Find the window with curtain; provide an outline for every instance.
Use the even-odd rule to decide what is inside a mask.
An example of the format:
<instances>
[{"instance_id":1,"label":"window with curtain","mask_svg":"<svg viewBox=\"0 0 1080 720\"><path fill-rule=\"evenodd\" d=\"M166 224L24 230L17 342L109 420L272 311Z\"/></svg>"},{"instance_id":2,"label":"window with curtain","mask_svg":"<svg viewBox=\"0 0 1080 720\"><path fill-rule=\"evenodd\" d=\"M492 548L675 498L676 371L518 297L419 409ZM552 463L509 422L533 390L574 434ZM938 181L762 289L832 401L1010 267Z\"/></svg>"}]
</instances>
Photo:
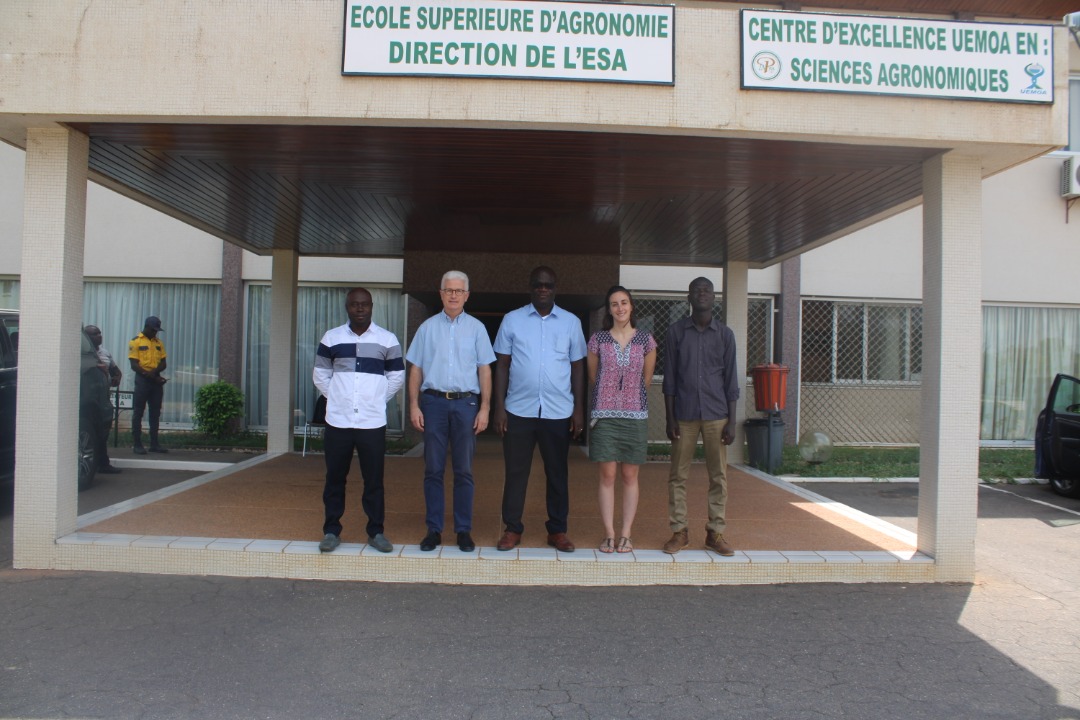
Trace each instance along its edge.
<instances>
[{"instance_id":1,"label":"window with curtain","mask_svg":"<svg viewBox=\"0 0 1080 720\"><path fill-rule=\"evenodd\" d=\"M981 437L985 440L1033 440L1037 415L1044 405L1054 376L1059 372L1080 377L1080 308L983 306L983 367Z\"/></svg>"},{"instance_id":2,"label":"window with curtain","mask_svg":"<svg viewBox=\"0 0 1080 720\"><path fill-rule=\"evenodd\" d=\"M322 335L329 329L347 322L344 306L345 298L352 286L302 286L297 289L296 409L302 411L304 419L312 413L317 393L311 380L315 354ZM247 295L247 342L245 386L246 421L249 426L265 427L268 422L267 398L270 331L270 285L249 284ZM369 289L373 299L373 322L395 334L400 343L404 336L405 324L404 301L399 289ZM387 407L388 431L403 432L403 397L400 393Z\"/></svg>"},{"instance_id":3,"label":"window with curtain","mask_svg":"<svg viewBox=\"0 0 1080 720\"><path fill-rule=\"evenodd\" d=\"M220 304L220 286L216 284L109 282L90 281L84 284L83 324L95 324L102 330L103 344L111 353L124 374L120 390L133 391L134 382L127 356L127 342L139 333L147 316L157 315L162 321L161 337L167 351L167 366L161 422L181 427L191 427L196 392L203 385L217 380Z\"/></svg>"},{"instance_id":4,"label":"window with curtain","mask_svg":"<svg viewBox=\"0 0 1080 720\"><path fill-rule=\"evenodd\" d=\"M20 284L19 280L11 279L0 279L0 308L17 310L20 306Z\"/></svg>"}]
</instances>

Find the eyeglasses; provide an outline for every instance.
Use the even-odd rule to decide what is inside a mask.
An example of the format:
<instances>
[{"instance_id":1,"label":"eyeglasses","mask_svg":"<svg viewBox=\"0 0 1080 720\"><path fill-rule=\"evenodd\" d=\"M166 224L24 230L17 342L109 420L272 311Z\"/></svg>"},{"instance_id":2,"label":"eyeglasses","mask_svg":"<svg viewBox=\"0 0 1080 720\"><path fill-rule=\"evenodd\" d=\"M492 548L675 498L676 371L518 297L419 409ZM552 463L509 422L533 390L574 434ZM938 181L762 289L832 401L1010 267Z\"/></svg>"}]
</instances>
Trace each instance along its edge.
<instances>
[{"instance_id":1,"label":"eyeglasses","mask_svg":"<svg viewBox=\"0 0 1080 720\"><path fill-rule=\"evenodd\" d=\"M530 286L534 289L544 289L551 290L555 288L555 282L535 282Z\"/></svg>"},{"instance_id":2,"label":"eyeglasses","mask_svg":"<svg viewBox=\"0 0 1080 720\"><path fill-rule=\"evenodd\" d=\"M454 297L466 294L469 290L461 289L450 289L444 288L440 291L452 297Z\"/></svg>"}]
</instances>

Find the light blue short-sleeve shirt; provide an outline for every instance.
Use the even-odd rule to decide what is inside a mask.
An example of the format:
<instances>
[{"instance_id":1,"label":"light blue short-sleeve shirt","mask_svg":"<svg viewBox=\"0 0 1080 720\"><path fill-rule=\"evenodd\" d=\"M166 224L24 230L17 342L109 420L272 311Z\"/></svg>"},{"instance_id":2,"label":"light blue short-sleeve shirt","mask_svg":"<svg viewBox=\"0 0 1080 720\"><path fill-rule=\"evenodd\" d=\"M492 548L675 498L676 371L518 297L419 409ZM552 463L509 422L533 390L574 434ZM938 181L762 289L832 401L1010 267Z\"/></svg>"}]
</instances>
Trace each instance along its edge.
<instances>
[{"instance_id":1,"label":"light blue short-sleeve shirt","mask_svg":"<svg viewBox=\"0 0 1080 720\"><path fill-rule=\"evenodd\" d=\"M522 417L553 419L568 418L573 414L574 400L571 385L571 363L586 358L587 348L580 321L575 315L555 305L546 317L540 315L530 303L505 315L495 341L494 353L511 356L508 388L505 407L507 412Z\"/></svg>"},{"instance_id":2,"label":"light blue short-sleeve shirt","mask_svg":"<svg viewBox=\"0 0 1080 720\"><path fill-rule=\"evenodd\" d=\"M467 392L480 393L477 367L495 362L495 356L485 327L480 321L464 312L452 320L443 310L420 325L409 347L406 357L409 363L419 366L423 372L421 391L431 389L443 392Z\"/></svg>"}]
</instances>

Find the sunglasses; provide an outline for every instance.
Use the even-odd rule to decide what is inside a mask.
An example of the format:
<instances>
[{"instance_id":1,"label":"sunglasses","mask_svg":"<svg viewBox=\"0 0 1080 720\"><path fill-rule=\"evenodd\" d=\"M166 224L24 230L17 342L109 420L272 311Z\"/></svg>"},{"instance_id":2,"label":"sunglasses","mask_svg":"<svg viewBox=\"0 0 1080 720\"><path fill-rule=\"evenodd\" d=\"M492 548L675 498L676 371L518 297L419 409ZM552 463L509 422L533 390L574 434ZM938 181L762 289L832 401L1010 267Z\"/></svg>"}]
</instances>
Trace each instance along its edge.
<instances>
[{"instance_id":1,"label":"sunglasses","mask_svg":"<svg viewBox=\"0 0 1080 720\"><path fill-rule=\"evenodd\" d=\"M555 288L555 282L534 282L530 285L532 289L546 289L550 290Z\"/></svg>"}]
</instances>

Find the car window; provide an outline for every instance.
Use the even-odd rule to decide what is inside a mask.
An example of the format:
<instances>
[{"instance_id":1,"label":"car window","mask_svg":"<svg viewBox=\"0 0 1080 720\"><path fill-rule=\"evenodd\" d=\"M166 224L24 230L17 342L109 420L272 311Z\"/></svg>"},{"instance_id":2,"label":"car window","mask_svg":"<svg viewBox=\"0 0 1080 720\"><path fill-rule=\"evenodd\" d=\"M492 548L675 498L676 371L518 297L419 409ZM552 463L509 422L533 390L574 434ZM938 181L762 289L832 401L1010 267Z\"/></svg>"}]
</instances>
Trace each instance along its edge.
<instances>
[{"instance_id":1,"label":"car window","mask_svg":"<svg viewBox=\"0 0 1080 720\"><path fill-rule=\"evenodd\" d=\"M1053 399L1053 411L1060 413L1080 413L1080 382L1073 378L1066 376L1062 376L1057 388L1057 391Z\"/></svg>"},{"instance_id":2,"label":"car window","mask_svg":"<svg viewBox=\"0 0 1080 720\"><path fill-rule=\"evenodd\" d=\"M4 316L0 318L0 324L5 329L0 335L4 336L0 341L0 367L9 368L17 367L19 328L19 321L18 316Z\"/></svg>"}]
</instances>

